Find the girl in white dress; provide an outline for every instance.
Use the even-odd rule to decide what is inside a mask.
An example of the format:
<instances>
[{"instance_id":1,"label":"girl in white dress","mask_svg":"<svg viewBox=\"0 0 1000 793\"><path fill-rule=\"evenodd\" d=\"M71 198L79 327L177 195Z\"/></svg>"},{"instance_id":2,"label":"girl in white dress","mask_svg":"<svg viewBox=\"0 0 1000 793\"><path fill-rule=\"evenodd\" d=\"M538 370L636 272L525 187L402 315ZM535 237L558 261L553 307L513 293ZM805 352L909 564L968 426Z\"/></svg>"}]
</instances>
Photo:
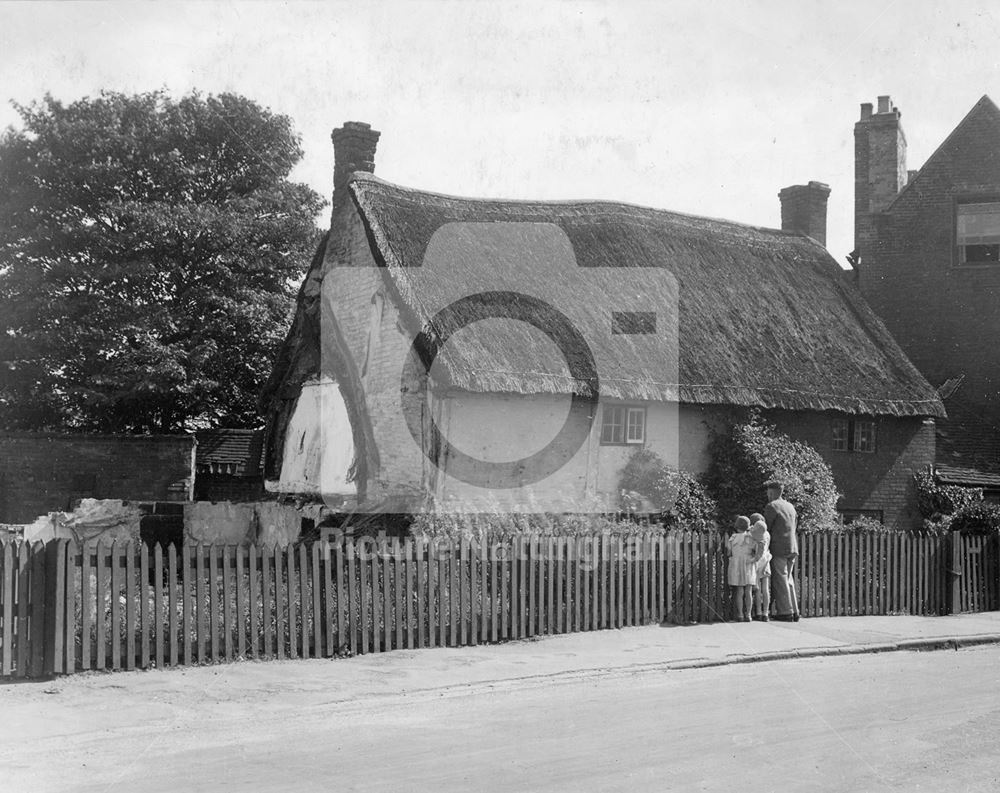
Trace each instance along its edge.
<instances>
[{"instance_id":1,"label":"girl in white dress","mask_svg":"<svg viewBox=\"0 0 1000 793\"><path fill-rule=\"evenodd\" d=\"M727 552L729 557L728 570L728 583L733 589L736 621L751 622L752 588L756 581L756 564L754 558L755 542L749 533L750 521L746 516L739 516L734 523L734 532L727 541Z\"/></svg>"}]
</instances>

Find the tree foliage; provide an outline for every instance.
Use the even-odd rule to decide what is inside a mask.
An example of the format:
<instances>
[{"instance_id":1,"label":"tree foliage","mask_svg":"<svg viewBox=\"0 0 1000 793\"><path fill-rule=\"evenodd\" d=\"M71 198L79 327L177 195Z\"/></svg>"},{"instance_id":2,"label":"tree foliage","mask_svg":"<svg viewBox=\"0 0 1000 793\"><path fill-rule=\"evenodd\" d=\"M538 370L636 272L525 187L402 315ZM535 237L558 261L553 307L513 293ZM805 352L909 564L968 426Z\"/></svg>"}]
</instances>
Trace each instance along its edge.
<instances>
[{"instance_id":1,"label":"tree foliage","mask_svg":"<svg viewBox=\"0 0 1000 793\"><path fill-rule=\"evenodd\" d=\"M317 236L314 219L324 202L313 190L288 178L303 154L290 120L237 95L187 95L176 101L161 92L132 95L107 92L66 105L50 97L29 106L16 106L23 123L0 136L0 424L9 428L50 428L121 432L165 432L207 426L244 426L256 423L256 396L287 325L293 301L292 282L300 277Z\"/></svg>"},{"instance_id":2,"label":"tree foliage","mask_svg":"<svg viewBox=\"0 0 1000 793\"><path fill-rule=\"evenodd\" d=\"M710 467L706 474L707 491L718 501L722 523L727 526L735 515L763 511L766 500L763 484L768 480L779 479L785 483L785 496L796 508L802 530L830 529L837 523L836 504L839 497L831 470L818 451L806 443L794 440L778 431L753 412L748 420L735 422L724 430L714 432L710 444Z\"/></svg>"}]
</instances>

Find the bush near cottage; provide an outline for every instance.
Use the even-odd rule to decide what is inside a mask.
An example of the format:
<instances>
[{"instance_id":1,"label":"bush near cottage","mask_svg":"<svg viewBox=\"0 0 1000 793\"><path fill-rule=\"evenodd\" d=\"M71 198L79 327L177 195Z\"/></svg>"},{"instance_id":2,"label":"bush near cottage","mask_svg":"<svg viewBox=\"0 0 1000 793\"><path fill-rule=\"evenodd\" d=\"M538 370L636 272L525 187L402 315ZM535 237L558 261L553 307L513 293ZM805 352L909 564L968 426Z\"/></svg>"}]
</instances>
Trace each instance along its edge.
<instances>
[{"instance_id":1,"label":"bush near cottage","mask_svg":"<svg viewBox=\"0 0 1000 793\"><path fill-rule=\"evenodd\" d=\"M983 499L983 489L939 484L931 472L923 469L914 475L916 487L918 508L922 517L929 522L939 522L943 518L979 504Z\"/></svg>"},{"instance_id":2,"label":"bush near cottage","mask_svg":"<svg viewBox=\"0 0 1000 793\"><path fill-rule=\"evenodd\" d=\"M852 520L849 524L837 527L840 531L849 533L854 532L862 534L883 532L890 531L881 521L876 518L864 515Z\"/></svg>"},{"instance_id":3,"label":"bush near cottage","mask_svg":"<svg viewBox=\"0 0 1000 793\"><path fill-rule=\"evenodd\" d=\"M658 524L601 514L531 514L501 513L483 514L427 513L415 516L410 527L411 534L419 539L467 540L481 542L496 542L527 535L563 537L587 537L603 535L629 537L647 534L662 535L666 529Z\"/></svg>"},{"instance_id":4,"label":"bush near cottage","mask_svg":"<svg viewBox=\"0 0 1000 793\"><path fill-rule=\"evenodd\" d=\"M992 534L1000 532L1000 506L983 503L973 503L959 509L947 522L947 527L953 532L961 532L967 534Z\"/></svg>"},{"instance_id":5,"label":"bush near cottage","mask_svg":"<svg viewBox=\"0 0 1000 793\"><path fill-rule=\"evenodd\" d=\"M785 497L796 507L802 531L832 530L840 526L835 506L840 497L830 468L816 449L779 432L754 410L746 420L737 420L723 430L713 430L710 442L710 465L705 477L707 491L719 504L719 519L723 526L730 525L736 515L763 511L766 501L764 482L775 478L785 482Z\"/></svg>"},{"instance_id":6,"label":"bush near cottage","mask_svg":"<svg viewBox=\"0 0 1000 793\"><path fill-rule=\"evenodd\" d=\"M627 494L622 498L629 499L629 494L635 493L649 501L660 513L664 524L668 527L677 527L693 529L714 528L719 507L700 481L689 473L669 466L660 456L648 449L638 449L631 456L620 474L619 487Z\"/></svg>"}]
</instances>

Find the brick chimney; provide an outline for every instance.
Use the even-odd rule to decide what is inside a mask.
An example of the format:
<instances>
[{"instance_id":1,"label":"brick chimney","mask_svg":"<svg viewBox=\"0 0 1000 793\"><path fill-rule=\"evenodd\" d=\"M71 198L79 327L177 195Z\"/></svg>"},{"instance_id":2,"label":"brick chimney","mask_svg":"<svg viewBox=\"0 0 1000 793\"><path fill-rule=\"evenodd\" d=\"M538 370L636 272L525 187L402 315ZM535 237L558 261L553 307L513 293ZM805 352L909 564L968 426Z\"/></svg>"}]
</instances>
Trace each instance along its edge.
<instances>
[{"instance_id":1,"label":"brick chimney","mask_svg":"<svg viewBox=\"0 0 1000 793\"><path fill-rule=\"evenodd\" d=\"M781 204L781 226L782 230L799 232L811 237L822 245L826 246L827 214L827 206L830 189L828 185L817 181L811 181L805 185L794 185L783 188L778 194Z\"/></svg>"},{"instance_id":2,"label":"brick chimney","mask_svg":"<svg viewBox=\"0 0 1000 793\"><path fill-rule=\"evenodd\" d=\"M855 125L855 247L861 254L863 260L872 239L874 214L883 211L906 184L909 176L906 167L906 138L900 123L901 114L888 95L878 97L875 113L871 103L862 103L860 119Z\"/></svg>"},{"instance_id":3,"label":"brick chimney","mask_svg":"<svg viewBox=\"0 0 1000 793\"><path fill-rule=\"evenodd\" d=\"M372 130L370 124L362 122L348 121L341 127L334 129L331 134L335 156L334 179L334 197L341 195L352 173L358 171L374 172L374 159L376 148L380 135L380 131Z\"/></svg>"}]
</instances>

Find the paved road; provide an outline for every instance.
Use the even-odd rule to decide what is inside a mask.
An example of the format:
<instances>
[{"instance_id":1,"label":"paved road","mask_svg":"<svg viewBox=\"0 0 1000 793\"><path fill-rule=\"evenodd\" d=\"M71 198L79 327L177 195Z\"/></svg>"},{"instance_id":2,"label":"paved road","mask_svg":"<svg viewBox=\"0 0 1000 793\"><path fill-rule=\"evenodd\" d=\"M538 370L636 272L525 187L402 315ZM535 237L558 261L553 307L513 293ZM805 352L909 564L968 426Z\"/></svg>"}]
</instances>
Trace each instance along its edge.
<instances>
[{"instance_id":1,"label":"paved road","mask_svg":"<svg viewBox=\"0 0 1000 793\"><path fill-rule=\"evenodd\" d=\"M254 689L213 701L211 680L225 668L147 675L104 676L99 691L72 680L55 687L20 688L7 698L0 738L0 791L61 791L410 791L563 791L712 790L877 791L881 790L980 791L1000 789L1000 652L996 646L949 651L818 658L539 684L444 688L406 694L325 699L317 690L292 692L284 685L271 692L259 676ZM167 681L152 693L129 691L144 680Z\"/></svg>"}]
</instances>

